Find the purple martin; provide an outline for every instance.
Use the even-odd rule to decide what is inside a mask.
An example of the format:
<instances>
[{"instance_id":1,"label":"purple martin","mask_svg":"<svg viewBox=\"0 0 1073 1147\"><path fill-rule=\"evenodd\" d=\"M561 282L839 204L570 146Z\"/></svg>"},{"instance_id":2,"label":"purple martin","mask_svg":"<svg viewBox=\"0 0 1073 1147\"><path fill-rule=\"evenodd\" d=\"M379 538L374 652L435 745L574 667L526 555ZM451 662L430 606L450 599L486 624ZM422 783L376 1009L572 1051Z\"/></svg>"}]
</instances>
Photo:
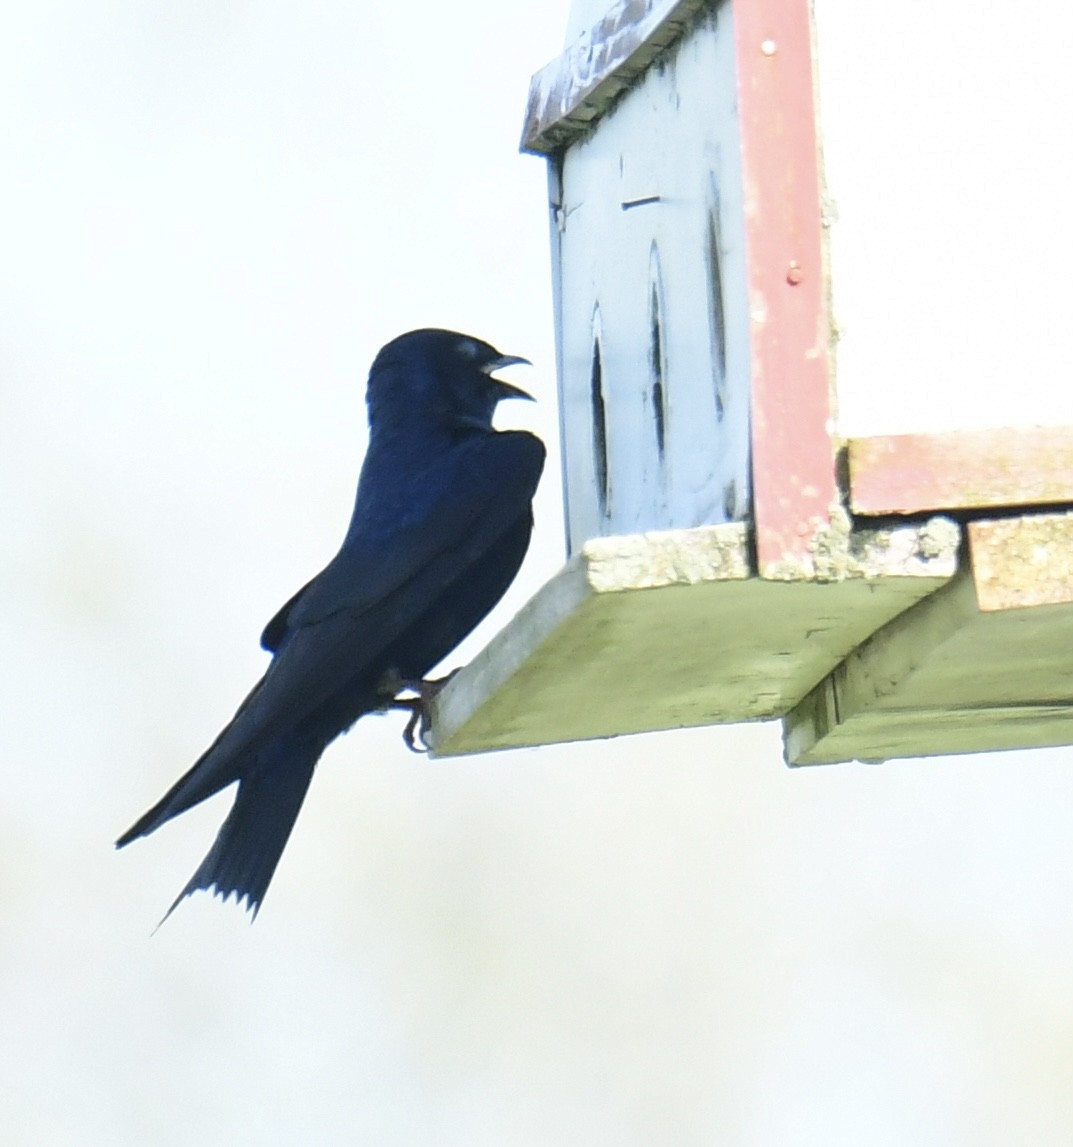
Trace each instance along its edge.
<instances>
[{"instance_id":1,"label":"purple martin","mask_svg":"<svg viewBox=\"0 0 1073 1147\"><path fill-rule=\"evenodd\" d=\"M168 911L198 889L213 890L225 900L232 894L256 916L325 747L364 715L390 706L401 683L420 682L493 609L516 575L531 539L533 496L546 458L542 441L525 431L496 431L491 422L499 400L532 397L493 373L527 359L503 354L479 339L448 330L422 329L404 334L382 347L371 367L367 389L369 444L360 475L352 518L338 554L270 619L260 640L273 659L230 722L188 772L116 841L120 848L236 782L235 801L207 856Z\"/></svg>"}]
</instances>

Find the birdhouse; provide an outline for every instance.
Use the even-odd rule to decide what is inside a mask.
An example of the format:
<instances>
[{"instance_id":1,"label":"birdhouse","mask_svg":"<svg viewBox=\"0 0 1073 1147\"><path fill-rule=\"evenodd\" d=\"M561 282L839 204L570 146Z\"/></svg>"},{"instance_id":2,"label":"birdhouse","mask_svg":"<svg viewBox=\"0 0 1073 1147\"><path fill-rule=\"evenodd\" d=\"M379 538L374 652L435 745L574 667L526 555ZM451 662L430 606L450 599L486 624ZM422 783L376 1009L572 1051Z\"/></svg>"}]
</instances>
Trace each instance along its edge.
<instances>
[{"instance_id":1,"label":"birdhouse","mask_svg":"<svg viewBox=\"0 0 1073 1147\"><path fill-rule=\"evenodd\" d=\"M577 0L564 53L532 78L521 148L547 159L568 564L438 697L432 738L444 755L719 722L782 718L790 764L937 754L1073 742L1073 389L1063 382L1071 355L1073 233L1065 203L1067 114L1073 89L1048 6L1032 5L1013 21L986 21L953 0L935 0L896 20L839 0Z\"/></svg>"}]
</instances>

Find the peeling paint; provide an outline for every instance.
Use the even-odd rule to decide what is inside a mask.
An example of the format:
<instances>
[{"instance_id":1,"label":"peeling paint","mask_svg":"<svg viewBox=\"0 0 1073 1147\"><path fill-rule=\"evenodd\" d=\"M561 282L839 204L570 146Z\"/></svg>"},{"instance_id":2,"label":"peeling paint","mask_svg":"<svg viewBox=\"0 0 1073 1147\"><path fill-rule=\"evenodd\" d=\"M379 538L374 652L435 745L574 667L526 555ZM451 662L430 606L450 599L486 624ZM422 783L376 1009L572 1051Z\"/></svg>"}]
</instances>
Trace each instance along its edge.
<instances>
[{"instance_id":1,"label":"peeling paint","mask_svg":"<svg viewBox=\"0 0 1073 1147\"><path fill-rule=\"evenodd\" d=\"M599 23L582 34L564 53L532 77L520 149L539 154L552 154L586 133L643 72L682 34L696 14L707 6L707 0L617 0Z\"/></svg>"}]
</instances>

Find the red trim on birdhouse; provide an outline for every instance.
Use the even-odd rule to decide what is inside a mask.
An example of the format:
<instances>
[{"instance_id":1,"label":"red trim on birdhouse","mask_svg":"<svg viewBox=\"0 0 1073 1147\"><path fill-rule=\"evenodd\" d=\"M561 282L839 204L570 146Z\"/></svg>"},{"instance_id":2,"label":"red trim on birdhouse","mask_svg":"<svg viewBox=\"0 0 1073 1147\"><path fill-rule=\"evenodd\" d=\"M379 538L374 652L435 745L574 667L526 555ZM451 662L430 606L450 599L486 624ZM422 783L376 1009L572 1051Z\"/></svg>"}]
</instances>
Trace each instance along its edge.
<instances>
[{"instance_id":1,"label":"red trim on birdhouse","mask_svg":"<svg viewBox=\"0 0 1073 1147\"><path fill-rule=\"evenodd\" d=\"M1073 504L1073 427L1025 427L941 433L880 436L849 440L848 451L852 506L855 512L868 515L912 514L936 510L972 509L1009 506Z\"/></svg>"},{"instance_id":2,"label":"red trim on birdhouse","mask_svg":"<svg viewBox=\"0 0 1073 1147\"><path fill-rule=\"evenodd\" d=\"M810 576L816 537L827 525L838 501L829 372L829 334L823 254L819 163L813 79L812 35L809 0L740 0L733 5L743 163L752 375L752 465L758 572L767 577Z\"/></svg>"}]
</instances>

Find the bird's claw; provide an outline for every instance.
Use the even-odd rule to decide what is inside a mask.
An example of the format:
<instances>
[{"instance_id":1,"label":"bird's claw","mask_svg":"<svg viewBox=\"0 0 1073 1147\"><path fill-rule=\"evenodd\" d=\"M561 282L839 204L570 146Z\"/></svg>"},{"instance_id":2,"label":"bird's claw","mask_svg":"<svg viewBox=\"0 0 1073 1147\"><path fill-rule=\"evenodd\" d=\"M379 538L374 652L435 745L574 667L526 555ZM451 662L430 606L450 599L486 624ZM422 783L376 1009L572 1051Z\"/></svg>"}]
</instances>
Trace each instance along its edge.
<instances>
[{"instance_id":1,"label":"bird's claw","mask_svg":"<svg viewBox=\"0 0 1073 1147\"><path fill-rule=\"evenodd\" d=\"M394 698L388 703L387 708L408 711L410 715L402 735L405 744L413 753L427 753L429 749L427 738L430 723L427 706L419 696L415 698ZM419 737L422 744L416 743Z\"/></svg>"},{"instance_id":2,"label":"bird's claw","mask_svg":"<svg viewBox=\"0 0 1073 1147\"><path fill-rule=\"evenodd\" d=\"M458 671L457 669L444 677L433 680L422 680L414 682L398 682L398 692L414 692L416 697L393 697L388 707L408 711L410 715L402 734L405 744L413 753L427 753L431 748L428 738L431 731L431 702Z\"/></svg>"},{"instance_id":3,"label":"bird's claw","mask_svg":"<svg viewBox=\"0 0 1073 1147\"><path fill-rule=\"evenodd\" d=\"M427 709L418 699L411 703L411 713L402 734L404 742L410 751L416 753L426 753L430 750L427 738L429 730L429 717ZM416 742L415 734L421 741L420 747Z\"/></svg>"}]
</instances>

